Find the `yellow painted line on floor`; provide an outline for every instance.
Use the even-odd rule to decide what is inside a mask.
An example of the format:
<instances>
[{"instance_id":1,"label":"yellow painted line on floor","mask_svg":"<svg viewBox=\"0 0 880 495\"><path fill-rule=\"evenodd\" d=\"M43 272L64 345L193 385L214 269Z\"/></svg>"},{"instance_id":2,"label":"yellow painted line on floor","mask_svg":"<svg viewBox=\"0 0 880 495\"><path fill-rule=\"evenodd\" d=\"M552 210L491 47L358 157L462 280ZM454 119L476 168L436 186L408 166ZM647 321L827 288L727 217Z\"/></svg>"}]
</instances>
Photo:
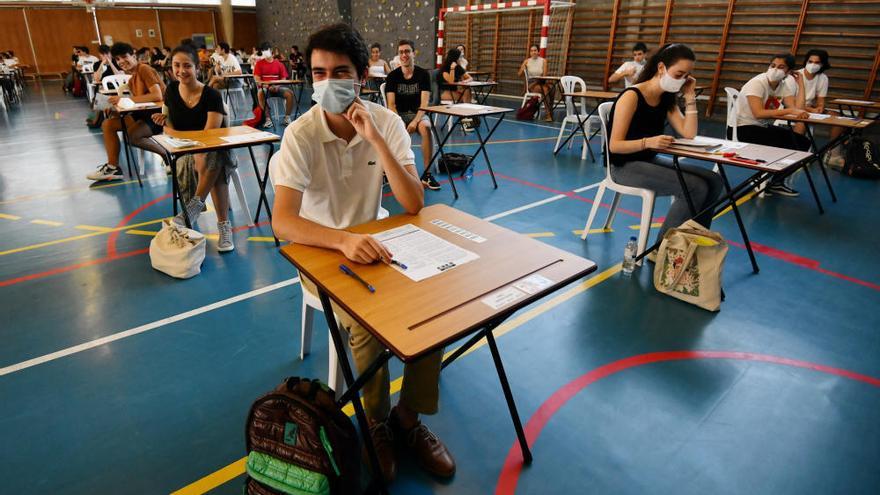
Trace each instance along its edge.
<instances>
[{"instance_id":1,"label":"yellow painted line on floor","mask_svg":"<svg viewBox=\"0 0 880 495\"><path fill-rule=\"evenodd\" d=\"M606 229L591 229L589 230L589 234L597 234L610 233L614 232L613 228L610 228ZM579 236L583 234L583 229L579 229L581 230L573 230L572 233Z\"/></svg>"},{"instance_id":2,"label":"yellow painted line on floor","mask_svg":"<svg viewBox=\"0 0 880 495\"><path fill-rule=\"evenodd\" d=\"M137 183L137 180L130 180L128 181L112 182L107 184L88 186L74 187L56 190L44 193L35 194L13 198L4 201L0 201L0 205L20 202L67 194L67 193L88 191L121 186ZM165 179L164 175L160 177L159 175L148 178L144 178L142 182L147 183Z\"/></svg>"},{"instance_id":3,"label":"yellow painted line on floor","mask_svg":"<svg viewBox=\"0 0 880 495\"><path fill-rule=\"evenodd\" d=\"M500 325L494 332L496 339L548 311L610 278L621 270L621 264L619 263L573 287L545 302ZM201 495L245 473L246 456L197 481L172 493L171 495ZM402 376L391 382L390 391L392 395L400 391L402 384ZM459 358L471 353L486 344L485 338L465 352ZM350 417L354 415L354 408L350 403L343 408L343 412ZM453 349L444 354L444 358L450 356L456 350Z\"/></svg>"},{"instance_id":4,"label":"yellow painted line on floor","mask_svg":"<svg viewBox=\"0 0 880 495\"><path fill-rule=\"evenodd\" d=\"M64 224L61 222L46 220L38 219L34 219L36 220L31 220L30 223L40 225L55 226L53 227L61 226Z\"/></svg>"},{"instance_id":5,"label":"yellow painted line on floor","mask_svg":"<svg viewBox=\"0 0 880 495\"><path fill-rule=\"evenodd\" d=\"M215 240L215 241L219 239L219 234L204 234L207 239Z\"/></svg>"},{"instance_id":6,"label":"yellow painted line on floor","mask_svg":"<svg viewBox=\"0 0 880 495\"><path fill-rule=\"evenodd\" d=\"M662 226L662 223L658 222L655 222L650 224L650 228L658 228ZM631 225L630 224L629 229L634 230L640 230L640 225Z\"/></svg>"},{"instance_id":7,"label":"yellow painted line on floor","mask_svg":"<svg viewBox=\"0 0 880 495\"><path fill-rule=\"evenodd\" d=\"M556 235L552 232L539 232L535 233L529 233L525 234L527 237L536 238L554 237Z\"/></svg>"},{"instance_id":8,"label":"yellow painted line on floor","mask_svg":"<svg viewBox=\"0 0 880 495\"><path fill-rule=\"evenodd\" d=\"M752 191L736 202L736 205L739 206L743 204L751 199L757 195L756 191ZM731 206L727 206L727 207L713 217L713 220L718 218L732 210Z\"/></svg>"},{"instance_id":9,"label":"yellow painted line on floor","mask_svg":"<svg viewBox=\"0 0 880 495\"><path fill-rule=\"evenodd\" d=\"M101 226L83 225L78 225L73 228L81 230L85 230L99 232L110 232L114 230L113 228L105 227Z\"/></svg>"},{"instance_id":10,"label":"yellow painted line on floor","mask_svg":"<svg viewBox=\"0 0 880 495\"><path fill-rule=\"evenodd\" d=\"M19 220L22 218L19 216L13 215L0 213L0 218L10 220Z\"/></svg>"},{"instance_id":11,"label":"yellow painted line on floor","mask_svg":"<svg viewBox=\"0 0 880 495\"><path fill-rule=\"evenodd\" d=\"M273 243L276 241L273 237L253 236L252 237L248 237L247 240L251 242L269 242Z\"/></svg>"},{"instance_id":12,"label":"yellow painted line on floor","mask_svg":"<svg viewBox=\"0 0 880 495\"><path fill-rule=\"evenodd\" d=\"M74 241L91 237L102 235L116 231L123 231L142 226L154 224L162 222L165 218L162 218L117 228L110 228L105 231L98 231L80 235L45 242L16 248L4 251L0 251L0 256L37 249L45 247Z\"/></svg>"},{"instance_id":13,"label":"yellow painted line on floor","mask_svg":"<svg viewBox=\"0 0 880 495\"><path fill-rule=\"evenodd\" d=\"M128 234L137 235L148 236L152 237L156 235L159 231L150 231L146 230L132 229L133 230L128 230L124 233Z\"/></svg>"}]
</instances>

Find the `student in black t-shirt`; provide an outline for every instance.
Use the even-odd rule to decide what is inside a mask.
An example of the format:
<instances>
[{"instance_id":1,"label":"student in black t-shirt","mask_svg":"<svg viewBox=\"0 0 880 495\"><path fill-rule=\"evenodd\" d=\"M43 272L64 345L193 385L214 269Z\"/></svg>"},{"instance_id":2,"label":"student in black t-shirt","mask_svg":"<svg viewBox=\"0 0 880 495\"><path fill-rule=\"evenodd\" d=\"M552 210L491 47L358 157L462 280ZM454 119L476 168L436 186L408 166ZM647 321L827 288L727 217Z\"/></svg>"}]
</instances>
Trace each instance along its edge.
<instances>
[{"instance_id":1,"label":"student in black t-shirt","mask_svg":"<svg viewBox=\"0 0 880 495\"><path fill-rule=\"evenodd\" d=\"M398 54L401 65L389 73L386 78L385 85L386 99L388 108L399 115L403 120L407 130L411 134L418 132L421 137L421 147L425 172L422 178L423 185L432 190L440 190L440 185L429 171L432 148L430 121L426 114L418 108L428 106L431 92L430 74L424 69L415 65L413 59L414 53L412 40L400 40L398 44Z\"/></svg>"},{"instance_id":2,"label":"student in black t-shirt","mask_svg":"<svg viewBox=\"0 0 880 495\"><path fill-rule=\"evenodd\" d=\"M199 61L198 55L193 47L188 45L182 45L172 50L172 67L176 80L170 83L165 93L165 107L161 114L152 114L153 121L167 130L189 131L218 128L223 126L226 113L220 92L198 81ZM210 191L215 206L219 233L218 250L222 252L233 250L232 227L228 217L229 205L228 178L236 166L233 154L228 150L192 155L198 180L193 197L187 202L186 211L191 223L195 223L205 206L204 201ZM183 211L173 220L180 225L184 225ZM184 159L180 159L181 169L186 169Z\"/></svg>"}]
</instances>

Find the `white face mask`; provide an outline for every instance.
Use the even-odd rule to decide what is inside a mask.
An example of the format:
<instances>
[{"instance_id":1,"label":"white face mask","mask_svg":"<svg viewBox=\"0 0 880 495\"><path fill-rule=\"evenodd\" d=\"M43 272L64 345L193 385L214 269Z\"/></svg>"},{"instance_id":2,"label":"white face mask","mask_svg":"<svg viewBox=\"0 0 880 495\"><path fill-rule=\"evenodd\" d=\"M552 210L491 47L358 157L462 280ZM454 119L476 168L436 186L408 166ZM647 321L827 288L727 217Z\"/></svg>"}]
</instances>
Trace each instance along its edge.
<instances>
[{"instance_id":1,"label":"white face mask","mask_svg":"<svg viewBox=\"0 0 880 495\"><path fill-rule=\"evenodd\" d=\"M313 83L313 91L312 99L324 110L330 113L341 114L345 112L354 101L356 97L355 86L355 81L352 79L328 79Z\"/></svg>"},{"instance_id":2,"label":"white face mask","mask_svg":"<svg viewBox=\"0 0 880 495\"><path fill-rule=\"evenodd\" d=\"M261 56L265 59L270 59L272 56L272 54L270 50L265 50L261 52Z\"/></svg>"},{"instance_id":3,"label":"white face mask","mask_svg":"<svg viewBox=\"0 0 880 495\"><path fill-rule=\"evenodd\" d=\"M806 71L810 73L811 74L815 74L821 69L822 65L817 63L807 63L805 67Z\"/></svg>"},{"instance_id":4,"label":"white face mask","mask_svg":"<svg viewBox=\"0 0 880 495\"><path fill-rule=\"evenodd\" d=\"M662 90L671 93L678 93L686 82L687 82L687 78L676 79L672 77L667 72L662 75L659 83Z\"/></svg>"},{"instance_id":5,"label":"white face mask","mask_svg":"<svg viewBox=\"0 0 880 495\"><path fill-rule=\"evenodd\" d=\"M776 82L780 81L786 77L786 75L784 71L780 69L776 68L769 68L766 73L768 78L771 82Z\"/></svg>"}]
</instances>

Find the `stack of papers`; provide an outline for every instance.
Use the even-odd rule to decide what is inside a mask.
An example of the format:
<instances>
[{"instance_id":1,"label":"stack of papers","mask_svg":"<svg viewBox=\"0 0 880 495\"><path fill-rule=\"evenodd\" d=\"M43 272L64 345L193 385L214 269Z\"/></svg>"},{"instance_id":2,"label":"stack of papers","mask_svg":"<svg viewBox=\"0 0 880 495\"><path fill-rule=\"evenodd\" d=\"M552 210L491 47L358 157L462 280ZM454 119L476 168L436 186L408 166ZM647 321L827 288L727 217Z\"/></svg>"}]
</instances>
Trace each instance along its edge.
<instances>
[{"instance_id":1,"label":"stack of papers","mask_svg":"<svg viewBox=\"0 0 880 495\"><path fill-rule=\"evenodd\" d=\"M479 255L470 251L463 249L437 236L411 224L407 224L402 226L372 235L375 239L383 243L393 256L394 260L406 266L405 270L395 264L389 266L416 282L426 279L452 269L463 264L479 259Z\"/></svg>"},{"instance_id":2,"label":"stack of papers","mask_svg":"<svg viewBox=\"0 0 880 495\"><path fill-rule=\"evenodd\" d=\"M261 131L259 132L252 132L244 134L240 134L229 136L224 136L219 138L228 143L234 144L278 137L271 132Z\"/></svg>"},{"instance_id":3,"label":"stack of papers","mask_svg":"<svg viewBox=\"0 0 880 495\"><path fill-rule=\"evenodd\" d=\"M203 146L203 143L194 140L182 138L177 138L165 135L160 136L155 136L156 138L160 138L164 140L167 144L177 149L191 148L194 147Z\"/></svg>"},{"instance_id":4,"label":"stack of papers","mask_svg":"<svg viewBox=\"0 0 880 495\"><path fill-rule=\"evenodd\" d=\"M831 117L831 115L827 114L809 113L809 118L815 120L822 120L827 119Z\"/></svg>"},{"instance_id":5,"label":"stack of papers","mask_svg":"<svg viewBox=\"0 0 880 495\"><path fill-rule=\"evenodd\" d=\"M711 140L704 138L698 137L694 139L686 139L678 138L673 141L673 145L682 146L697 148L711 148L716 147L723 144L720 142L715 140Z\"/></svg>"}]
</instances>

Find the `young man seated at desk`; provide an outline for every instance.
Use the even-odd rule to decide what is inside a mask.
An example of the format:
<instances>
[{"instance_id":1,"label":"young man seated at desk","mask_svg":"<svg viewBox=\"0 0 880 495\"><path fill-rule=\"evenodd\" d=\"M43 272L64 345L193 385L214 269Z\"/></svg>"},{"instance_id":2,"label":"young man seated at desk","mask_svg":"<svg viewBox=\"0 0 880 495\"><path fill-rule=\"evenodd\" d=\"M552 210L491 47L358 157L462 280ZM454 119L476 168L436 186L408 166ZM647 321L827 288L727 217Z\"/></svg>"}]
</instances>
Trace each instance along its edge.
<instances>
[{"instance_id":1,"label":"young man seated at desk","mask_svg":"<svg viewBox=\"0 0 880 495\"><path fill-rule=\"evenodd\" d=\"M284 80L288 78L288 72L280 60L273 57L272 53L271 46L268 42L263 42L260 47L260 57L256 62L254 66L253 71L255 81L258 85L265 81ZM293 112L294 98L293 91L288 87L276 85L267 85L265 92L263 91L257 91L259 106L267 110L267 97L282 97L285 101L285 113L283 124L285 126L289 125L291 121L290 116ZM264 128L272 128L274 125L272 119L267 119Z\"/></svg>"},{"instance_id":2,"label":"young man seated at desk","mask_svg":"<svg viewBox=\"0 0 880 495\"><path fill-rule=\"evenodd\" d=\"M123 176L119 164L120 142L116 132L121 130L124 122L130 142L144 148L154 150L159 153L165 152L146 138L162 132L162 127L152 122L150 116L152 112L148 110L128 113L123 119L118 115L105 119L101 127L108 160L94 171L87 175L87 179L95 181L121 180ZM127 84L131 94L130 99L135 103L151 102L162 104L165 87L159 74L147 64L138 62L133 48L129 44L117 42L111 48L111 54L119 67L127 74L132 75ZM116 105L121 98L115 95L108 97L109 103Z\"/></svg>"},{"instance_id":3,"label":"young man seated at desk","mask_svg":"<svg viewBox=\"0 0 880 495\"><path fill-rule=\"evenodd\" d=\"M370 263L391 259L391 253L371 236L349 233L346 228L375 220L380 205L382 177L384 172L394 196L406 212L416 214L424 206L424 191L415 167L410 137L399 117L385 107L358 99L358 90L367 77L369 53L362 37L347 24L335 24L321 29L310 36L304 58L313 76L315 105L285 130L279 157L269 170L275 189L273 228L278 236L296 243L337 250L356 263ZM387 362L363 388L363 399L383 478L390 483L396 475L394 437L401 439L424 469L437 476L449 477L455 473L455 463L445 446L419 419L419 414L437 413L439 398L439 379L442 349L405 367L403 384L398 405L391 409L389 393L390 382ZM350 336L350 346L358 372L363 372L383 350L383 346L352 318L334 304L334 313ZM315 283L302 276L303 289L317 294Z\"/></svg>"}]
</instances>

